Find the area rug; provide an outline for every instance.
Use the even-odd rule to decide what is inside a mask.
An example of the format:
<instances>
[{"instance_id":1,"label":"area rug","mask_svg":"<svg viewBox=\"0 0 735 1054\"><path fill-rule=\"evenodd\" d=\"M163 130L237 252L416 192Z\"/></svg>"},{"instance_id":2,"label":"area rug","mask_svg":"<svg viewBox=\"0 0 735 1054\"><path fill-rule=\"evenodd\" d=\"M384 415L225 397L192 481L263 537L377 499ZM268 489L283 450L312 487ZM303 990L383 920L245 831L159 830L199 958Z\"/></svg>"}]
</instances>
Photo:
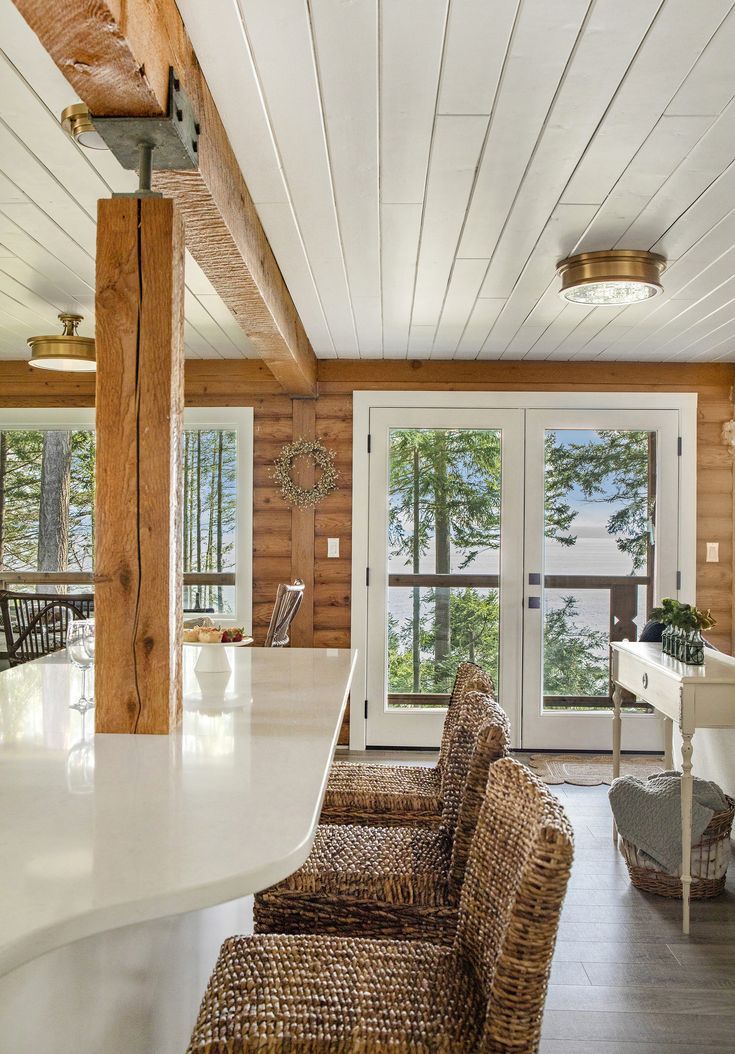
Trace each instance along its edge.
<instances>
[{"instance_id":1,"label":"area rug","mask_svg":"<svg viewBox=\"0 0 735 1054\"><path fill-rule=\"evenodd\" d=\"M583 786L594 786L612 783L612 755L560 754L532 754L527 761L530 768L547 784L569 784ZM664 769L662 757L643 755L623 755L621 759L621 775L635 775L641 779Z\"/></svg>"}]
</instances>

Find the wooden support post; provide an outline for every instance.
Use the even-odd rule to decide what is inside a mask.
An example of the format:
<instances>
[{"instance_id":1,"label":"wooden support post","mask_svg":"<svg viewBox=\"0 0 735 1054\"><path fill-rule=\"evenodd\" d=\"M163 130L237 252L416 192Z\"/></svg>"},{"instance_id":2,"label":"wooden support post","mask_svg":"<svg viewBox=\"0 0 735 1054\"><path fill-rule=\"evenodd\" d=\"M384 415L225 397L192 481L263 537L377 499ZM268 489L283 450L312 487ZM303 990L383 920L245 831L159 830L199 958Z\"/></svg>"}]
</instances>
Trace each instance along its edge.
<instances>
[{"instance_id":1,"label":"wooden support post","mask_svg":"<svg viewBox=\"0 0 735 1054\"><path fill-rule=\"evenodd\" d=\"M184 357L183 334L184 248L183 226L171 200L119 198L99 202L97 236L96 341L97 358L96 403L97 450L96 469L96 732L168 733L179 723L181 712L181 648L179 633L182 615L181 508L181 446L184 394Z\"/></svg>"},{"instance_id":2,"label":"wooden support post","mask_svg":"<svg viewBox=\"0 0 735 1054\"><path fill-rule=\"evenodd\" d=\"M291 644L295 647L312 647L314 626L314 585L315 507L301 508L293 506L291 516L291 578L300 578L305 584L304 601L292 625L291 634ZM293 399L293 441L300 439L314 440L316 436L316 402L310 399ZM312 463L300 464L296 461L293 470L293 479L297 485L307 488L313 487L315 480L315 471Z\"/></svg>"}]
</instances>

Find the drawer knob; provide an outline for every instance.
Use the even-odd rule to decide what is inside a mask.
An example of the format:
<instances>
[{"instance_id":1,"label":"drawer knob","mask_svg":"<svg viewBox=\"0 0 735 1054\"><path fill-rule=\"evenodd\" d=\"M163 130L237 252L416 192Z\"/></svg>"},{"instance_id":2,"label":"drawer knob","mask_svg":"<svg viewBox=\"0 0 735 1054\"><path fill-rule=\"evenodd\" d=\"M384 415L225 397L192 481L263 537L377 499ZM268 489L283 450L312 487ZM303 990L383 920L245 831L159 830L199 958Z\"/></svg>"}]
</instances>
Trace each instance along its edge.
<instances>
[{"instance_id":1,"label":"drawer knob","mask_svg":"<svg viewBox=\"0 0 735 1054\"><path fill-rule=\"evenodd\" d=\"M644 689L647 688L648 684L648 675L647 673L643 673L642 678L642 684Z\"/></svg>"}]
</instances>

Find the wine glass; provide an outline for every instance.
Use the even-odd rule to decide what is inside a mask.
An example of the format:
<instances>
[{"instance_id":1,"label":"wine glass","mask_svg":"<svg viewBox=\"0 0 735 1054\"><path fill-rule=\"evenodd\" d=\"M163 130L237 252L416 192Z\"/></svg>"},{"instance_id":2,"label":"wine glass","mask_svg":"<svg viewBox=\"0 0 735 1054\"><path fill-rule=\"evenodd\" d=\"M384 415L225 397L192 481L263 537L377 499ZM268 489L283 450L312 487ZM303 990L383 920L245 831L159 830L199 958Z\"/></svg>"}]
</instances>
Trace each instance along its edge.
<instances>
[{"instance_id":1,"label":"wine glass","mask_svg":"<svg viewBox=\"0 0 735 1054\"><path fill-rule=\"evenodd\" d=\"M87 696L87 678L88 670L92 666L93 660L89 653L86 641L89 631L89 624L85 621L78 621L72 620L69 625L67 633L66 646L67 654L71 663L82 671L82 690L81 695L77 703L71 704L73 708L83 712L93 707L93 700Z\"/></svg>"},{"instance_id":2,"label":"wine glass","mask_svg":"<svg viewBox=\"0 0 735 1054\"><path fill-rule=\"evenodd\" d=\"M94 619L84 621L83 625L87 628L82 641L93 666L95 661L95 623Z\"/></svg>"}]
</instances>

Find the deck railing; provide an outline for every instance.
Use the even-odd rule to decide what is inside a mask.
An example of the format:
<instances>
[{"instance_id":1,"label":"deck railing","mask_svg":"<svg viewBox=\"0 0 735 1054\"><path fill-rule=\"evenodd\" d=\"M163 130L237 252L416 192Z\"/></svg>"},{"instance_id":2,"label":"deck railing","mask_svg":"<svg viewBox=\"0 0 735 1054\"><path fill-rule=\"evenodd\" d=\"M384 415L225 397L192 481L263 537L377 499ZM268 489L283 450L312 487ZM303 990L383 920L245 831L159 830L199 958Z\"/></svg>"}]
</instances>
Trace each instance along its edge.
<instances>
[{"instance_id":1,"label":"deck railing","mask_svg":"<svg viewBox=\"0 0 735 1054\"><path fill-rule=\"evenodd\" d=\"M51 589L69 586L94 586L95 580L94 572L88 571L62 571L58 572L12 571L0 569L0 589L15 589L19 586L44 586ZM235 572L184 572L183 577L183 586L234 586L236 582ZM4 635L0 624L0 660L7 660L8 654L4 646Z\"/></svg>"},{"instance_id":2,"label":"deck railing","mask_svg":"<svg viewBox=\"0 0 735 1054\"><path fill-rule=\"evenodd\" d=\"M543 577L542 589L567 590L571 593L586 590L603 590L609 592L609 641L637 640L638 591L641 586L646 587L648 607L651 602L651 580L650 576L560 575L549 574ZM457 588L500 589L499 575L455 574L420 574L402 573L389 575L389 587L416 588ZM594 710L611 708L611 696L549 695L544 697L544 708L550 710L564 710L575 709ZM411 706L447 706L449 694L431 693L389 693L389 705L402 707ZM627 709L649 710L645 705L630 697L625 703Z\"/></svg>"}]
</instances>

